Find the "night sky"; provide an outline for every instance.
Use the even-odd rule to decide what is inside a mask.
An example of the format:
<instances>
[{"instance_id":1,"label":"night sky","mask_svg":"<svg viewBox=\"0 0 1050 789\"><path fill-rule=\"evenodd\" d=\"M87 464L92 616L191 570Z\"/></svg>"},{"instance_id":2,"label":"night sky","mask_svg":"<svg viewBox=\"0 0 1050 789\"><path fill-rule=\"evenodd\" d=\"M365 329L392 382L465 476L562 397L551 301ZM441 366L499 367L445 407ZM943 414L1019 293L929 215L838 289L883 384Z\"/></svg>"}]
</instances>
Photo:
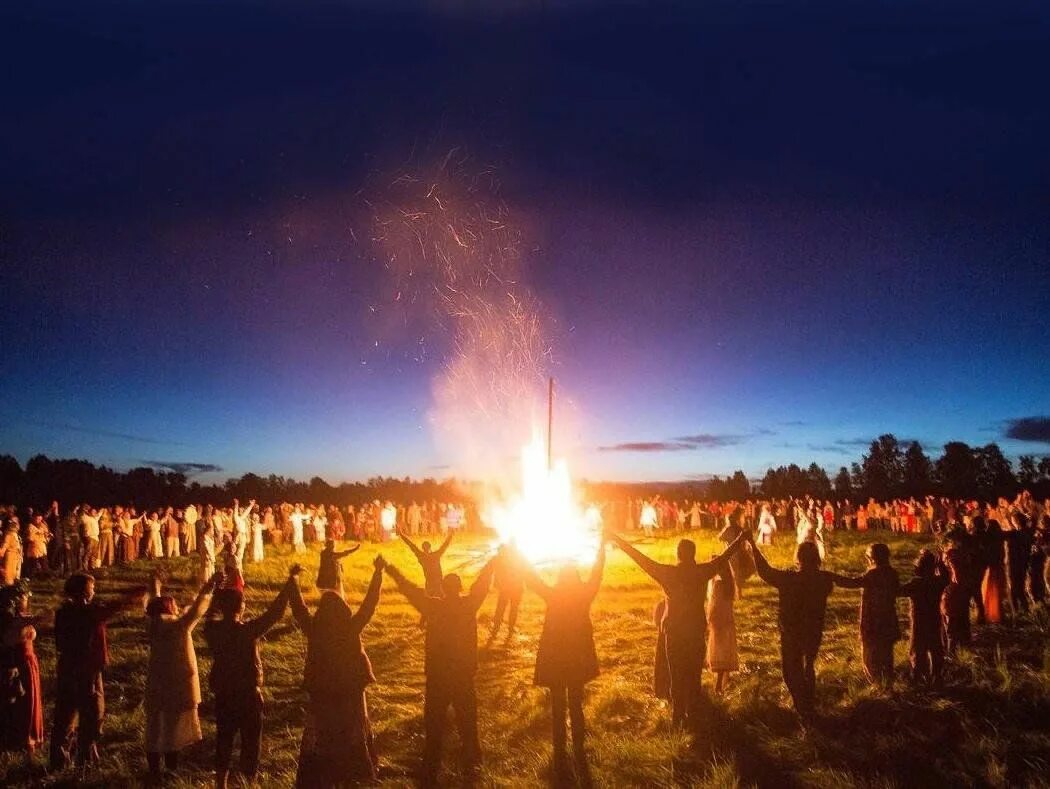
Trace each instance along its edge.
<instances>
[{"instance_id":1,"label":"night sky","mask_svg":"<svg viewBox=\"0 0 1050 789\"><path fill-rule=\"evenodd\" d=\"M558 449L592 479L677 479L815 460L833 471L855 459L881 431L920 441L934 454L946 440L999 441L1008 455L1050 453L1047 422L1021 421L1050 415L1050 30L1045 3L633 3L391 2L377 3L37 3L0 10L3 116L0 138L0 452L86 458L113 466L200 464L222 468L204 480L254 471L336 481L382 475L445 476L460 459L431 429L433 389L452 344L440 331L400 333L385 319L398 295L382 263L350 231L361 188L395 164L457 150L499 171L504 200L524 233L523 285L540 301L560 396Z\"/></svg>"}]
</instances>

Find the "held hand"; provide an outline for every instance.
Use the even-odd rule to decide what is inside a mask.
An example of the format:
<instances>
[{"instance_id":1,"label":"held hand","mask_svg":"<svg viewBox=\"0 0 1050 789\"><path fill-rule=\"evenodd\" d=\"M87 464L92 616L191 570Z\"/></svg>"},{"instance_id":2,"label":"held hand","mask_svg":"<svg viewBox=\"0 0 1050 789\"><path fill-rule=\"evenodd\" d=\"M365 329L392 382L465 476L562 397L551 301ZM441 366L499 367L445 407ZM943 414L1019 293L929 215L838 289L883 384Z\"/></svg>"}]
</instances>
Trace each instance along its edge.
<instances>
[{"instance_id":1,"label":"held hand","mask_svg":"<svg viewBox=\"0 0 1050 789\"><path fill-rule=\"evenodd\" d=\"M300 564L296 563L290 567L289 572L289 578L295 578L297 579L302 572L303 568Z\"/></svg>"},{"instance_id":2,"label":"held hand","mask_svg":"<svg viewBox=\"0 0 1050 789\"><path fill-rule=\"evenodd\" d=\"M388 564L381 554L376 556L373 562L374 567L377 571L381 571L388 566Z\"/></svg>"}]
</instances>

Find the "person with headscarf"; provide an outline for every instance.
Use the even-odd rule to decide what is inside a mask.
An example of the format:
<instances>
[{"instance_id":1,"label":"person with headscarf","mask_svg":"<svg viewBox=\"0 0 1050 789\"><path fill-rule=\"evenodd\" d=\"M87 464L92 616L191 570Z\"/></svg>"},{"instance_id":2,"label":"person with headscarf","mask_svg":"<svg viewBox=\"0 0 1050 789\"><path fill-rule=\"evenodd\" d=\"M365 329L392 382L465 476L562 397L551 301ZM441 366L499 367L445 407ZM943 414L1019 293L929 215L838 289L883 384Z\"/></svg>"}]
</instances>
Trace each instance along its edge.
<instances>
[{"instance_id":1,"label":"person with headscarf","mask_svg":"<svg viewBox=\"0 0 1050 789\"><path fill-rule=\"evenodd\" d=\"M387 565L382 556L376 556L370 585L358 609L355 613L341 595L333 590L323 590L315 613L310 614L293 574L289 594L293 615L308 641L304 673L304 687L309 697L296 778L296 786L305 789L335 789L353 782L375 781L378 776L378 759L367 705L366 688L376 680L361 640L361 633L373 616L380 597L383 570Z\"/></svg>"},{"instance_id":2,"label":"person with headscarf","mask_svg":"<svg viewBox=\"0 0 1050 789\"><path fill-rule=\"evenodd\" d=\"M196 656L191 633L207 611L213 593L223 580L218 573L201 586L191 606L180 612L174 597L162 594L160 576L154 575L151 597L146 607L147 622L146 631L150 647L147 667L144 703L146 721L145 738L149 775L154 781L160 778L162 757L166 770L177 770L179 750L201 740L202 736L198 712L201 696Z\"/></svg>"},{"instance_id":3,"label":"person with headscarf","mask_svg":"<svg viewBox=\"0 0 1050 789\"><path fill-rule=\"evenodd\" d=\"M250 782L254 780L259 765L263 728L263 671L258 642L283 616L302 567L293 564L285 586L262 615L252 619L243 620L244 604L243 591L231 588L221 588L215 594L202 632L214 659L208 683L214 695L214 707L216 722L216 742L215 765L217 789L225 789L228 783L230 764L235 739L239 734L241 742L240 764L243 777Z\"/></svg>"},{"instance_id":4,"label":"person with headscarf","mask_svg":"<svg viewBox=\"0 0 1050 789\"><path fill-rule=\"evenodd\" d=\"M3 750L23 753L29 765L37 748L44 741L43 706L39 662L33 645L37 635L36 620L29 613L30 589L27 580L22 580L0 590L0 679L3 695L0 713L0 730Z\"/></svg>"},{"instance_id":5,"label":"person with headscarf","mask_svg":"<svg viewBox=\"0 0 1050 789\"><path fill-rule=\"evenodd\" d=\"M567 765L567 741L566 712L571 721L574 757L578 766L586 768L585 738L586 734L583 707L584 686L599 675L599 670L590 615L591 606L600 588L605 565L606 553L604 539L599 544L594 564L586 582L581 579L578 569L574 564L567 564L560 568L555 585L546 585L530 567L525 567L525 583L546 602L546 614L538 645L534 678L535 685L548 688L551 701L554 770L561 773ZM505 553L503 561L509 560Z\"/></svg>"},{"instance_id":6,"label":"person with headscarf","mask_svg":"<svg viewBox=\"0 0 1050 789\"><path fill-rule=\"evenodd\" d=\"M677 549L678 563L673 565L660 563L646 556L618 535L609 535L609 539L626 554L663 589L666 601L662 632L665 642L664 647L669 673L673 725L696 724L702 698L702 674L706 651L706 618L705 611L707 582L721 570L746 539L747 532L741 534L719 555L710 562L696 562L696 544L690 539L680 539Z\"/></svg>"},{"instance_id":7,"label":"person with headscarf","mask_svg":"<svg viewBox=\"0 0 1050 789\"><path fill-rule=\"evenodd\" d=\"M145 594L145 588L132 590L113 602L101 603L95 599L95 579L87 573L77 572L65 580L64 589L66 599L56 612L54 630L57 654L56 675L56 695L50 739L49 763L52 770L58 770L75 763L79 765L98 760L97 745L104 717L105 704L103 674L108 661L107 626L111 619L140 602Z\"/></svg>"},{"instance_id":8,"label":"person with headscarf","mask_svg":"<svg viewBox=\"0 0 1050 789\"><path fill-rule=\"evenodd\" d=\"M440 768L447 713L450 706L454 710L463 751L462 760L465 772L474 773L479 768L481 755L477 726L477 705L475 679L477 668L477 613L490 588L497 560L493 558L487 563L467 594L462 594L462 580L458 574L450 573L441 580L440 596L434 596L411 582L394 566L387 564L387 571L395 581L400 591L421 614L425 622L425 661L424 722L425 734L422 781L424 785L436 785Z\"/></svg>"}]
</instances>

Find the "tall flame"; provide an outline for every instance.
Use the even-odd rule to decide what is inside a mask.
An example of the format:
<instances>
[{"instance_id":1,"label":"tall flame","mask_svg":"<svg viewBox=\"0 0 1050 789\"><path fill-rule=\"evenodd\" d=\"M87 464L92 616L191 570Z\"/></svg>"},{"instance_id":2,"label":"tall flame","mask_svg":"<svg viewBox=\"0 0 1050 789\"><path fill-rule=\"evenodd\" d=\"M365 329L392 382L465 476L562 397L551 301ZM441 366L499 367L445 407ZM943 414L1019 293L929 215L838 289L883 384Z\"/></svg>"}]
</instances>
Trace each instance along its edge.
<instances>
[{"instance_id":1,"label":"tall flame","mask_svg":"<svg viewBox=\"0 0 1050 789\"><path fill-rule=\"evenodd\" d=\"M587 564L592 563L600 538L600 514L596 507L583 508L575 496L566 461L558 458L549 469L544 444L536 432L531 441L521 449L521 488L504 501L490 505L485 519L503 543L512 543L532 563L572 561Z\"/></svg>"}]
</instances>

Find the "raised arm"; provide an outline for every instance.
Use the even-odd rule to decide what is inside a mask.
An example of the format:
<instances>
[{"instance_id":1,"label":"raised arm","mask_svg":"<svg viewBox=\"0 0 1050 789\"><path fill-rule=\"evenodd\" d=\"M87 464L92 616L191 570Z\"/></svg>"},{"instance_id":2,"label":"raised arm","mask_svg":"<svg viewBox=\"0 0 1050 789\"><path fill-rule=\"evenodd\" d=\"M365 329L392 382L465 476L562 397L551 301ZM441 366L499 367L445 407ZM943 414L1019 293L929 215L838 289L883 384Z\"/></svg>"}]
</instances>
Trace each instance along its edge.
<instances>
[{"instance_id":1,"label":"raised arm","mask_svg":"<svg viewBox=\"0 0 1050 789\"><path fill-rule=\"evenodd\" d=\"M756 545L749 532L745 537L750 544L756 568L756 572L762 580L771 585L778 588L781 587L784 571L772 568Z\"/></svg>"},{"instance_id":2,"label":"raised arm","mask_svg":"<svg viewBox=\"0 0 1050 789\"><path fill-rule=\"evenodd\" d=\"M297 582L290 576L285 585L263 613L259 616L245 623L250 638L254 639L262 636L278 623L282 618L289 603L290 598L293 593L292 588L298 589Z\"/></svg>"},{"instance_id":3,"label":"raised arm","mask_svg":"<svg viewBox=\"0 0 1050 789\"><path fill-rule=\"evenodd\" d=\"M399 528L397 531L398 536L400 537L405 544L412 552L418 560L422 559L423 554L420 548L406 535L404 531Z\"/></svg>"},{"instance_id":4,"label":"raised arm","mask_svg":"<svg viewBox=\"0 0 1050 789\"><path fill-rule=\"evenodd\" d=\"M338 560L346 557L356 552L361 548L360 543L346 550L337 552L333 552L333 556Z\"/></svg>"},{"instance_id":5,"label":"raised arm","mask_svg":"<svg viewBox=\"0 0 1050 789\"><path fill-rule=\"evenodd\" d=\"M631 544L618 535L611 535L610 540L623 551L648 575L660 585L665 586L670 580L671 567L660 563L643 554Z\"/></svg>"},{"instance_id":6,"label":"raised arm","mask_svg":"<svg viewBox=\"0 0 1050 789\"><path fill-rule=\"evenodd\" d=\"M440 558L448 548L453 538L453 533L450 529L445 539L439 547L436 552L437 556Z\"/></svg>"},{"instance_id":7,"label":"raised arm","mask_svg":"<svg viewBox=\"0 0 1050 789\"><path fill-rule=\"evenodd\" d=\"M366 626L373 616L379 601L382 584L383 570L386 566L386 562L381 555L377 555L374 561L374 571L367 591L357 611L352 616L353 625L358 631Z\"/></svg>"},{"instance_id":8,"label":"raised arm","mask_svg":"<svg viewBox=\"0 0 1050 789\"><path fill-rule=\"evenodd\" d=\"M606 547L603 540L599 545L595 561L588 579L587 584L592 597L596 595L600 588L604 572L606 560Z\"/></svg>"},{"instance_id":9,"label":"raised arm","mask_svg":"<svg viewBox=\"0 0 1050 789\"><path fill-rule=\"evenodd\" d=\"M724 565L732 555L742 547L744 543L748 541L750 536L748 532L741 532L726 548L723 552L707 563L713 570L716 570Z\"/></svg>"},{"instance_id":10,"label":"raised arm","mask_svg":"<svg viewBox=\"0 0 1050 789\"><path fill-rule=\"evenodd\" d=\"M298 578L302 568L297 564L290 568L288 592L288 598L293 616L299 627L304 633L309 634L312 623L312 618L307 607L298 582Z\"/></svg>"},{"instance_id":11,"label":"raised arm","mask_svg":"<svg viewBox=\"0 0 1050 789\"><path fill-rule=\"evenodd\" d=\"M430 600L425 593L423 589L410 582L396 567L387 563L385 567L386 571L394 580L399 590L418 611L425 615L430 611L431 605Z\"/></svg>"},{"instance_id":12,"label":"raised arm","mask_svg":"<svg viewBox=\"0 0 1050 789\"><path fill-rule=\"evenodd\" d=\"M493 576L495 571L497 558L494 557L489 560L472 586L468 595L475 609L480 608L491 586Z\"/></svg>"},{"instance_id":13,"label":"raised arm","mask_svg":"<svg viewBox=\"0 0 1050 789\"><path fill-rule=\"evenodd\" d=\"M856 589L864 587L865 579L865 575L855 577L842 575L835 573L831 573L832 579L836 586L846 589Z\"/></svg>"},{"instance_id":14,"label":"raised arm","mask_svg":"<svg viewBox=\"0 0 1050 789\"><path fill-rule=\"evenodd\" d=\"M181 623L189 629L194 628L207 610L213 594L223 579L222 572L217 572L207 581L201 587L195 599L180 618Z\"/></svg>"},{"instance_id":15,"label":"raised arm","mask_svg":"<svg viewBox=\"0 0 1050 789\"><path fill-rule=\"evenodd\" d=\"M497 557L497 561L514 562L520 562L522 577L526 586L547 602L549 602L553 589L542 580L538 574L532 566L516 555L512 554Z\"/></svg>"}]
</instances>

